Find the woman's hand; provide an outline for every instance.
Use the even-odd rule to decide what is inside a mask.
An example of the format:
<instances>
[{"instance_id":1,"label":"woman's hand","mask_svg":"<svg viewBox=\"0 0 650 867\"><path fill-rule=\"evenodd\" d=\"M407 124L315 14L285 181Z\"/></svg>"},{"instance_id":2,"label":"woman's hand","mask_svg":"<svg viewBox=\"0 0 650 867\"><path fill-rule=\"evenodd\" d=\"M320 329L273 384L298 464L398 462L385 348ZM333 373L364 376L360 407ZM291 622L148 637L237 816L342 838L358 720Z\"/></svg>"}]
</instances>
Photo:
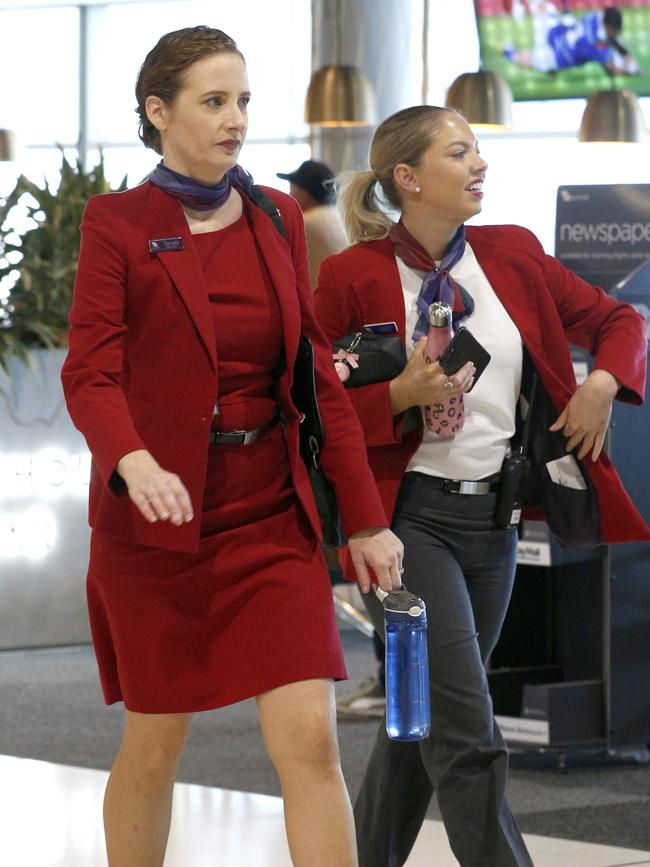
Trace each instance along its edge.
<instances>
[{"instance_id":1,"label":"woman's hand","mask_svg":"<svg viewBox=\"0 0 650 867\"><path fill-rule=\"evenodd\" d=\"M437 362L428 363L423 356L427 337L422 337L415 348L401 374L389 383L391 404L394 416L403 412L411 406L425 406L443 402L468 390L472 387L475 368L472 362L468 362L454 374L448 377ZM452 382L452 388L444 388L447 381Z\"/></svg>"},{"instance_id":2,"label":"woman's hand","mask_svg":"<svg viewBox=\"0 0 650 867\"><path fill-rule=\"evenodd\" d=\"M178 476L163 469L147 450L136 450L125 455L118 461L116 469L126 484L130 497L146 520L153 523L159 520L170 520L172 524L178 526L193 519L193 510L188 492Z\"/></svg>"},{"instance_id":3,"label":"woman's hand","mask_svg":"<svg viewBox=\"0 0 650 867\"><path fill-rule=\"evenodd\" d=\"M566 451L570 452L580 444L577 456L581 461L591 451L592 461L596 461L602 449L611 414L612 403L621 385L613 375L602 369L598 369L593 371L575 392L554 424L550 428L551 432L561 430L567 439Z\"/></svg>"},{"instance_id":4,"label":"woman's hand","mask_svg":"<svg viewBox=\"0 0 650 867\"><path fill-rule=\"evenodd\" d=\"M375 527L353 533L348 540L348 544L351 556L358 578L358 582L362 593L370 592L372 582L368 567L373 569L380 587L385 590L397 589L401 586L402 562L404 549L400 540L387 528Z\"/></svg>"}]
</instances>

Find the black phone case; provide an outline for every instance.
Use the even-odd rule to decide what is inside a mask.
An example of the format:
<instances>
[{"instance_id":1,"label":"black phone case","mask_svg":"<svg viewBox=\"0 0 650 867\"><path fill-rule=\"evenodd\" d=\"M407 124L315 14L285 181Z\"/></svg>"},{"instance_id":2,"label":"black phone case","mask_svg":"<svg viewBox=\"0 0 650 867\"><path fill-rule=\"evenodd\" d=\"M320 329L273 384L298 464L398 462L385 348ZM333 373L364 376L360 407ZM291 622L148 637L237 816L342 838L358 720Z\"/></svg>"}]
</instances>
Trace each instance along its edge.
<instances>
[{"instance_id":1,"label":"black phone case","mask_svg":"<svg viewBox=\"0 0 650 867\"><path fill-rule=\"evenodd\" d=\"M490 361L492 357L466 327L460 327L438 360L445 373L449 376L454 374L470 360L474 365L476 370L471 391Z\"/></svg>"}]
</instances>

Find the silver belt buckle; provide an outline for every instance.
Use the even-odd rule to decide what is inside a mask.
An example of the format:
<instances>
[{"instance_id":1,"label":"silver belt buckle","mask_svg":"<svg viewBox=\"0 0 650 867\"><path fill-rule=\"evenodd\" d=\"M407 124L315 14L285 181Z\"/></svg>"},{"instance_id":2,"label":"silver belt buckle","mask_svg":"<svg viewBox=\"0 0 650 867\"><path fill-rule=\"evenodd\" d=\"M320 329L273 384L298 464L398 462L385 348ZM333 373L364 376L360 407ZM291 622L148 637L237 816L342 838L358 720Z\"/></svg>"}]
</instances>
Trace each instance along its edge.
<instances>
[{"instance_id":1,"label":"silver belt buckle","mask_svg":"<svg viewBox=\"0 0 650 867\"><path fill-rule=\"evenodd\" d=\"M251 432L244 429L235 429L227 431L219 432L217 436L221 435L223 437L240 437L243 439L237 444L244 444L244 445L248 443L247 437Z\"/></svg>"},{"instance_id":2,"label":"silver belt buckle","mask_svg":"<svg viewBox=\"0 0 650 867\"><path fill-rule=\"evenodd\" d=\"M490 484L486 482L476 481L460 481L458 493L472 495L478 495L487 494L489 491Z\"/></svg>"}]
</instances>

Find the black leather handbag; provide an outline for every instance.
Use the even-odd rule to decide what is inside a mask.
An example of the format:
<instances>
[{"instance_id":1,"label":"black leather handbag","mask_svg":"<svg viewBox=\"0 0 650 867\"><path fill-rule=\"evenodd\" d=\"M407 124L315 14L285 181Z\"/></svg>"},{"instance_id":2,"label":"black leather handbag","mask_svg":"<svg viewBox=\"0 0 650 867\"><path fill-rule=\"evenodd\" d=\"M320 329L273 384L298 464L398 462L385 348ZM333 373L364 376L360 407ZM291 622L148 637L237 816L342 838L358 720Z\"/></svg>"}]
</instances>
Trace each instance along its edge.
<instances>
[{"instance_id":1,"label":"black leather handbag","mask_svg":"<svg viewBox=\"0 0 650 867\"><path fill-rule=\"evenodd\" d=\"M378 334L368 331L357 331L348 334L333 343L333 351L335 366L346 388L354 388L379 382L392 380L402 372L407 362L405 345L397 334ZM402 439L420 429L422 422L421 407L413 406L405 410L402 417L401 432ZM345 379L339 370L340 363L349 369L349 374Z\"/></svg>"},{"instance_id":2,"label":"black leather handbag","mask_svg":"<svg viewBox=\"0 0 650 867\"><path fill-rule=\"evenodd\" d=\"M329 548L339 548L347 543L342 530L334 490L325 475L320 462L320 453L326 440L317 397L313 347L309 338L303 335L300 340L294 368L292 392L292 401L303 417L300 426L300 452L307 469L321 521L323 537L323 546Z\"/></svg>"},{"instance_id":3,"label":"black leather handbag","mask_svg":"<svg viewBox=\"0 0 650 867\"><path fill-rule=\"evenodd\" d=\"M347 389L393 379L403 371L407 361L405 347L400 337L396 334L378 334L368 331L358 331L345 335L333 344L334 357L339 360L349 368L350 374L343 384Z\"/></svg>"}]
</instances>

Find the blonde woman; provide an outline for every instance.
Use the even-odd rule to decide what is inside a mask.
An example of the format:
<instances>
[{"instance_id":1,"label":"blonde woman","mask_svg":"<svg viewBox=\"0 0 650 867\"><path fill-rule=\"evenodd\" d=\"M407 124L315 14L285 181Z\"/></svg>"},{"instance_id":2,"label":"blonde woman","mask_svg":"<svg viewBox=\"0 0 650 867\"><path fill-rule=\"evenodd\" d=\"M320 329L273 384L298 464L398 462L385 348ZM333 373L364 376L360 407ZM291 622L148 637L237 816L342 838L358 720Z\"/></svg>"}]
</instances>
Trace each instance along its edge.
<instances>
[{"instance_id":1,"label":"blonde woman","mask_svg":"<svg viewBox=\"0 0 650 867\"><path fill-rule=\"evenodd\" d=\"M460 115L444 108L417 106L396 113L378 126L370 151L370 170L355 174L341 196L347 230L354 245L321 264L315 298L317 316L331 341L370 323L394 323L407 348L408 364L396 379L348 390L366 435L369 461L393 528L405 544L404 584L427 602L432 730L429 739L411 744L389 741L382 723L355 808L360 867L394 867L405 863L435 790L451 846L462 867L530 867L531 861L506 799L508 752L493 715L485 664L498 639L510 597L515 568L517 531L494 526L501 468L517 430L518 397L530 398L532 372L539 378L532 416L531 452L534 480L552 530L568 545L649 539L650 532L629 500L602 448L614 398L640 404L644 393L646 342L643 320L628 306L614 301L546 255L531 232L516 226L467 227L463 223L481 212L487 166L472 130ZM492 360L472 391L474 369L470 361L452 377L422 357L428 303L443 299L454 305L454 323L466 325L491 354ZM464 393L465 425L455 436L440 439L422 429L403 434L404 413ZM594 370L577 389L568 345L569 341L594 353ZM365 601L377 631L382 629L382 610L373 593ZM545 467L553 461L574 485L554 484ZM387 205L402 215L396 225L388 215ZM353 578L353 565L348 557L346 572Z\"/></svg>"}]
</instances>

